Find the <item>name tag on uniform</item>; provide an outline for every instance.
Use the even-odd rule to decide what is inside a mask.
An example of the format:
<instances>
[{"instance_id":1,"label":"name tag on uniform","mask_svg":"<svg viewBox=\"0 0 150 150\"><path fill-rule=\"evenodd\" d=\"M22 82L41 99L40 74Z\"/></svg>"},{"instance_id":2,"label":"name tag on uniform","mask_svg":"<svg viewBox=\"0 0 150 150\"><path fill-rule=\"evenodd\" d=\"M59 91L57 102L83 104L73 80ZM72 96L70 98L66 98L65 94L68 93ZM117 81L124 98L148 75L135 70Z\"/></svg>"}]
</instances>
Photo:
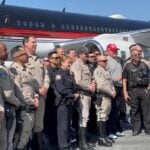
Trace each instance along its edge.
<instances>
[{"instance_id":1,"label":"name tag on uniform","mask_svg":"<svg viewBox=\"0 0 150 150\"><path fill-rule=\"evenodd\" d=\"M61 79L61 75L56 75L56 80L60 80Z\"/></svg>"}]
</instances>

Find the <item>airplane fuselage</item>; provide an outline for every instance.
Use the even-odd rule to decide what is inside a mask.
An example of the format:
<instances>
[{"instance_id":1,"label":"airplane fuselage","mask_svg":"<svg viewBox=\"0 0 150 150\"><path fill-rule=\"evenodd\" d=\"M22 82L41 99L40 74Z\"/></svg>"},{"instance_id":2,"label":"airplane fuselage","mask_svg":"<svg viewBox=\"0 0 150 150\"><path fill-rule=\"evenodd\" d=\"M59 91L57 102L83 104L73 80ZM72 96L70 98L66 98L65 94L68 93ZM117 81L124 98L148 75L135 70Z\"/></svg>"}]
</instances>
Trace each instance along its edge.
<instances>
[{"instance_id":1,"label":"airplane fuselage","mask_svg":"<svg viewBox=\"0 0 150 150\"><path fill-rule=\"evenodd\" d=\"M38 46L38 51L44 55L46 53L42 53L53 49L53 45L57 40L63 41L71 39L85 38L94 37L97 35L107 33L115 33L131 31L141 29L146 29L150 28L150 23L148 22L132 20L124 19L116 19L108 17L95 16L82 14L78 14L62 12L30 8L21 7L5 5L0 5L0 42L5 42L8 46L9 49L17 44L21 44L22 38L26 35L33 35L37 38Z\"/></svg>"}]
</instances>

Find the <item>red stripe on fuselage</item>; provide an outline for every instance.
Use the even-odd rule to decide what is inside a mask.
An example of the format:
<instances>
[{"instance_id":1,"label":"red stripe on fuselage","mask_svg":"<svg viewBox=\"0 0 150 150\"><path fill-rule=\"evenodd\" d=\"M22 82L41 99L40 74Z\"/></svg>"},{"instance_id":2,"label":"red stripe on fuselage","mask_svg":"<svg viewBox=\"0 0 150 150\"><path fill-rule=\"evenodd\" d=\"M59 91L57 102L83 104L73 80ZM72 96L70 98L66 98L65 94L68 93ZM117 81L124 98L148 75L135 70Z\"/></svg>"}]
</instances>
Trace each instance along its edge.
<instances>
[{"instance_id":1,"label":"red stripe on fuselage","mask_svg":"<svg viewBox=\"0 0 150 150\"><path fill-rule=\"evenodd\" d=\"M73 32L60 32L50 31L46 31L30 30L17 29L5 28L1 28L0 31L0 36L7 36L20 37L24 37L26 35L32 35L36 37L43 38L53 38L68 39L73 39L80 38L89 37L93 37L99 34L93 33L89 33Z\"/></svg>"}]
</instances>

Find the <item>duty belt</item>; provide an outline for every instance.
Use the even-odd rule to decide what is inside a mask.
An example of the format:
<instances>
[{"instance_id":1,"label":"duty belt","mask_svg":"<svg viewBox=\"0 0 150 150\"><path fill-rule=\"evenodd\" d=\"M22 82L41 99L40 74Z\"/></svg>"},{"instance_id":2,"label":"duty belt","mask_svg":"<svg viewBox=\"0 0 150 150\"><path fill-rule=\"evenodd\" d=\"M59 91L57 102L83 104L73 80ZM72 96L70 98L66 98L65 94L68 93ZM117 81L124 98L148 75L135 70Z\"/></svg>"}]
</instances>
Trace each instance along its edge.
<instances>
[{"instance_id":1,"label":"duty belt","mask_svg":"<svg viewBox=\"0 0 150 150\"><path fill-rule=\"evenodd\" d=\"M148 88L146 86L142 86L140 87L131 87L133 88L129 87L128 90L128 91L139 90L143 90Z\"/></svg>"},{"instance_id":2,"label":"duty belt","mask_svg":"<svg viewBox=\"0 0 150 150\"><path fill-rule=\"evenodd\" d=\"M21 111L25 111L29 113L33 113L36 109L33 105L29 105L25 106L20 106Z\"/></svg>"},{"instance_id":3,"label":"duty belt","mask_svg":"<svg viewBox=\"0 0 150 150\"><path fill-rule=\"evenodd\" d=\"M89 91L80 91L80 94L82 94L86 96L92 96L92 93Z\"/></svg>"},{"instance_id":4,"label":"duty belt","mask_svg":"<svg viewBox=\"0 0 150 150\"><path fill-rule=\"evenodd\" d=\"M105 97L112 97L110 95L105 93L99 92L97 92L97 94Z\"/></svg>"}]
</instances>

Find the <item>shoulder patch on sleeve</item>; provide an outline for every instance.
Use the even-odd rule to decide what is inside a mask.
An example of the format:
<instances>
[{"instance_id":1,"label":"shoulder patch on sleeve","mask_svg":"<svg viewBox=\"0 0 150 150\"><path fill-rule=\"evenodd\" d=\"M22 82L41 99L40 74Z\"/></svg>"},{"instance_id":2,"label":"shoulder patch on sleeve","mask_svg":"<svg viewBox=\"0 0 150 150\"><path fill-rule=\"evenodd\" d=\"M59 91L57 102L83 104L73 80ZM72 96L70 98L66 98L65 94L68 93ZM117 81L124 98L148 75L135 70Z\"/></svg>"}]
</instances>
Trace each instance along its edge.
<instances>
[{"instance_id":1,"label":"shoulder patch on sleeve","mask_svg":"<svg viewBox=\"0 0 150 150\"><path fill-rule=\"evenodd\" d=\"M77 63L74 67L75 70L79 71L81 68L82 67L78 64Z\"/></svg>"},{"instance_id":2,"label":"shoulder patch on sleeve","mask_svg":"<svg viewBox=\"0 0 150 150\"><path fill-rule=\"evenodd\" d=\"M56 75L56 79L55 77L56 80L61 80L61 75Z\"/></svg>"},{"instance_id":3,"label":"shoulder patch on sleeve","mask_svg":"<svg viewBox=\"0 0 150 150\"><path fill-rule=\"evenodd\" d=\"M7 76L7 74L5 70L1 69L0 70L0 78L1 78L5 79Z\"/></svg>"},{"instance_id":4,"label":"shoulder patch on sleeve","mask_svg":"<svg viewBox=\"0 0 150 150\"><path fill-rule=\"evenodd\" d=\"M17 72L15 68L11 68L9 69L13 75L17 75Z\"/></svg>"}]
</instances>

